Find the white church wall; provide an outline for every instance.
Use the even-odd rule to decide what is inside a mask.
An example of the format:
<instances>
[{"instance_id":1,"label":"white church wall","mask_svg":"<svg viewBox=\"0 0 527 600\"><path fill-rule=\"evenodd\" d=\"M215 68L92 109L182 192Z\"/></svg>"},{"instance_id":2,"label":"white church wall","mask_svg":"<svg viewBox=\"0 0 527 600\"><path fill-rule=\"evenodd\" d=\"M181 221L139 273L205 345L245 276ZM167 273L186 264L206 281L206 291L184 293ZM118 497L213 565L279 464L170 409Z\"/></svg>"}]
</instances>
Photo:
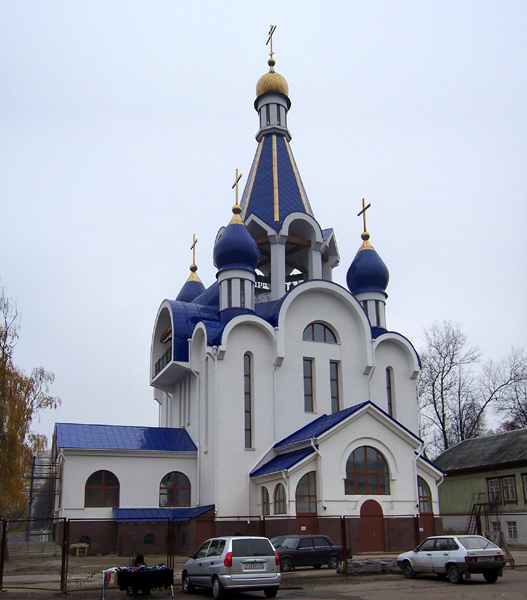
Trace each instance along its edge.
<instances>
[{"instance_id":1,"label":"white church wall","mask_svg":"<svg viewBox=\"0 0 527 600\"><path fill-rule=\"evenodd\" d=\"M180 471L187 476L191 485L191 507L195 502L196 478L196 455L185 456L156 452L114 452L106 450L102 452L64 450L63 477L62 487L63 493L61 515L68 518L113 518L112 508L104 507L84 508L85 484L90 475L99 470L108 470L118 478L120 487L120 495L119 508L128 508L159 507L159 488L162 478L171 471Z\"/></svg>"},{"instance_id":2,"label":"white church wall","mask_svg":"<svg viewBox=\"0 0 527 600\"><path fill-rule=\"evenodd\" d=\"M376 346L375 353L375 361L376 365L371 384L372 388L372 401L388 413L387 395L386 369L391 367L392 401L393 417L416 435L419 433L418 424L418 415L416 385L416 379L411 379L413 370L408 350L404 347L390 340L385 340Z\"/></svg>"}]
</instances>

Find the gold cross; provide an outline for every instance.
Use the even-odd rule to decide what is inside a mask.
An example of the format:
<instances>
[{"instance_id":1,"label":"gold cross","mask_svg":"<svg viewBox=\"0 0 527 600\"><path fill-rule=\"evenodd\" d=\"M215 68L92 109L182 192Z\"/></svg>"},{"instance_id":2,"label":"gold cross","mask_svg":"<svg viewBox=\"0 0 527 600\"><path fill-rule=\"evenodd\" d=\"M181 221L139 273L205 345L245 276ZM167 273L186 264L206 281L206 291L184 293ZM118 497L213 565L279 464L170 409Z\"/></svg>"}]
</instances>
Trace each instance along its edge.
<instances>
[{"instance_id":1,"label":"gold cross","mask_svg":"<svg viewBox=\"0 0 527 600\"><path fill-rule=\"evenodd\" d=\"M239 204L238 199L238 184L242 176L241 172L240 175L237 168L236 170L236 177L235 181L232 186L232 189L236 188L236 200L235 204L237 205Z\"/></svg>"},{"instance_id":2,"label":"gold cross","mask_svg":"<svg viewBox=\"0 0 527 600\"><path fill-rule=\"evenodd\" d=\"M272 37L276 29L276 25L271 24L270 27L267 40L266 45L270 45L270 57L272 58L274 53L273 50L272 41L273 43Z\"/></svg>"},{"instance_id":3,"label":"gold cross","mask_svg":"<svg viewBox=\"0 0 527 600\"><path fill-rule=\"evenodd\" d=\"M190 248L193 252L193 264L195 264L195 247L197 243L198 239L197 241L195 234L193 234L193 242Z\"/></svg>"},{"instance_id":4,"label":"gold cross","mask_svg":"<svg viewBox=\"0 0 527 600\"><path fill-rule=\"evenodd\" d=\"M362 202L363 209L356 215L358 216L363 215L363 218L364 232L367 232L366 219L366 211L371 207L371 203L368 203L368 205L365 204L365 200L363 197Z\"/></svg>"}]
</instances>

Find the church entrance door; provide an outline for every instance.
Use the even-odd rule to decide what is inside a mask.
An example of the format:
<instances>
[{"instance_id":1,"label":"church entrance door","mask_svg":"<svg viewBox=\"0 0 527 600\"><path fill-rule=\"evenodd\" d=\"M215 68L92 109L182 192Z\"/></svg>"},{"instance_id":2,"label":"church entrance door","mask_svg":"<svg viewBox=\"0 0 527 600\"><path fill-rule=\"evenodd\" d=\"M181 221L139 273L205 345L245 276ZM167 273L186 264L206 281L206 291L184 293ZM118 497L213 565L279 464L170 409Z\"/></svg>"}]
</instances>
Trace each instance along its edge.
<instances>
[{"instance_id":1,"label":"church entrance door","mask_svg":"<svg viewBox=\"0 0 527 600\"><path fill-rule=\"evenodd\" d=\"M361 507L360 513L362 529L362 552L371 552L384 551L384 532L383 513L381 505L373 500L367 500Z\"/></svg>"}]
</instances>

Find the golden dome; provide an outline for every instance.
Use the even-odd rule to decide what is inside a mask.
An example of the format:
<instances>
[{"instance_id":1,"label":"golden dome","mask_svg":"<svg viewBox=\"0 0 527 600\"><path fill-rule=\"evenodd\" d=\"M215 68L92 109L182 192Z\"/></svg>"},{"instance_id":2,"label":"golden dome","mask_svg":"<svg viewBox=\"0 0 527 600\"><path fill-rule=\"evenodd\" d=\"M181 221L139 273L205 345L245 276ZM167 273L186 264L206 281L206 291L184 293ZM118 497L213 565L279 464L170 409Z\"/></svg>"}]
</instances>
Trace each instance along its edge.
<instances>
[{"instance_id":1,"label":"golden dome","mask_svg":"<svg viewBox=\"0 0 527 600\"><path fill-rule=\"evenodd\" d=\"M269 92L276 92L288 96L288 85L286 79L281 75L274 71L275 60L271 57L268 61L269 67L269 72L263 75L258 81L256 87L256 93L257 97Z\"/></svg>"}]
</instances>

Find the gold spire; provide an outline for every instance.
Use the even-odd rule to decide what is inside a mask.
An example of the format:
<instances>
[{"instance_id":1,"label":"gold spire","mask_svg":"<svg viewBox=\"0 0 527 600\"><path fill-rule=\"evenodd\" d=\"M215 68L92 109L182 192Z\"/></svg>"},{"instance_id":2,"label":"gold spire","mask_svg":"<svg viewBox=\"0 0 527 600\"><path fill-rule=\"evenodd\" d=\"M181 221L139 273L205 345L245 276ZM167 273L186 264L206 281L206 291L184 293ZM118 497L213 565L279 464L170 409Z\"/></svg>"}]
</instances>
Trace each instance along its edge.
<instances>
[{"instance_id":1,"label":"gold spire","mask_svg":"<svg viewBox=\"0 0 527 600\"><path fill-rule=\"evenodd\" d=\"M371 207L371 203L366 204L364 197L362 200L362 210L356 216L363 216L363 226L364 230L361 236L363 242L359 250L373 249L372 245L369 241L370 235L367 230L366 219L366 211Z\"/></svg>"},{"instance_id":2,"label":"gold spire","mask_svg":"<svg viewBox=\"0 0 527 600\"><path fill-rule=\"evenodd\" d=\"M229 224L243 224L243 220L240 216L241 211L241 207L238 201L238 185L242 175L236 168L236 173L235 180L232 186L232 189L236 188L235 195L235 204L232 208L233 216Z\"/></svg>"},{"instance_id":3,"label":"gold spire","mask_svg":"<svg viewBox=\"0 0 527 600\"><path fill-rule=\"evenodd\" d=\"M256 88L256 95L258 97L267 92L277 92L287 96L289 91L286 79L281 75L275 72L274 67L276 63L274 58L273 43L273 35L276 29L276 25L271 24L270 27L266 44L270 46L270 50L268 62L269 68L269 72L265 74L258 80Z\"/></svg>"},{"instance_id":4,"label":"gold spire","mask_svg":"<svg viewBox=\"0 0 527 600\"><path fill-rule=\"evenodd\" d=\"M198 241L194 233L193 235L193 242L190 248L192 250L193 254L193 258L192 263L190 266L190 270L191 272L187 281L196 281L200 282L201 281L199 277L196 272L198 268L195 262L195 248Z\"/></svg>"}]
</instances>

